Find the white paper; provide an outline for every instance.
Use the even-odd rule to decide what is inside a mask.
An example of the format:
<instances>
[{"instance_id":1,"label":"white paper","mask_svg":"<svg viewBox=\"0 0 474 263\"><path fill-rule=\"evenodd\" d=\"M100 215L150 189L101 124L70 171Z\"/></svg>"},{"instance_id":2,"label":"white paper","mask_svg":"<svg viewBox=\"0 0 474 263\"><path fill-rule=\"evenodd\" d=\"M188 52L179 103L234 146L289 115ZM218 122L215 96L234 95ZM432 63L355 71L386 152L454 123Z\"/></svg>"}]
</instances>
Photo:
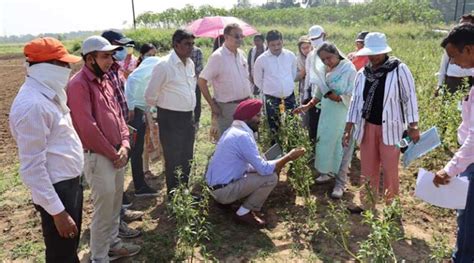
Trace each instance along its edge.
<instances>
[{"instance_id":1,"label":"white paper","mask_svg":"<svg viewBox=\"0 0 474 263\"><path fill-rule=\"evenodd\" d=\"M415 192L415 196L423 200L424 201L436 206L451 209L465 209L467 197L469 182L466 177L455 177L451 178L450 183L446 185L440 185L438 189L434 184L433 181L435 175L434 174L423 169L419 169L418 176L416 184Z\"/></svg>"},{"instance_id":2,"label":"white paper","mask_svg":"<svg viewBox=\"0 0 474 263\"><path fill-rule=\"evenodd\" d=\"M441 143L436 127L433 127L426 131L421 134L420 139L416 144L410 143L402 158L404 167L406 167L414 160L424 155L435 148L439 146Z\"/></svg>"}]
</instances>

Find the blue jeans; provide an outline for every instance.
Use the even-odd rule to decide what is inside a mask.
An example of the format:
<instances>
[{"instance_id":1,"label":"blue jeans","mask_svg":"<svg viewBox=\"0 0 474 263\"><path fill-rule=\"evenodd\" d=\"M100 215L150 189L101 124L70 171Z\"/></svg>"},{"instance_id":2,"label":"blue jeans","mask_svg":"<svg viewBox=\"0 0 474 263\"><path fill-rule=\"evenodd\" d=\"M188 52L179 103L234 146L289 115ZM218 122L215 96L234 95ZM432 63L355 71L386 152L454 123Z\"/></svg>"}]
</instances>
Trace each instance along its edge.
<instances>
[{"instance_id":1,"label":"blue jeans","mask_svg":"<svg viewBox=\"0 0 474 263\"><path fill-rule=\"evenodd\" d=\"M453 261L456 263L470 263L474 262L474 184L472 179L474 178L474 162L462 173L458 176L467 176L469 180L469 185L466 206L464 210L458 210L457 221L458 225L456 246L455 250L453 254Z\"/></svg>"},{"instance_id":2,"label":"blue jeans","mask_svg":"<svg viewBox=\"0 0 474 263\"><path fill-rule=\"evenodd\" d=\"M274 97L269 95L264 95L265 103L265 107L267 119L272 136L273 140L272 139L272 144L274 144L278 135L278 129L280 125L280 111L279 106L281 103L281 98ZM294 93L284 99L285 109L287 111L291 111L296 108L296 101Z\"/></svg>"}]
</instances>

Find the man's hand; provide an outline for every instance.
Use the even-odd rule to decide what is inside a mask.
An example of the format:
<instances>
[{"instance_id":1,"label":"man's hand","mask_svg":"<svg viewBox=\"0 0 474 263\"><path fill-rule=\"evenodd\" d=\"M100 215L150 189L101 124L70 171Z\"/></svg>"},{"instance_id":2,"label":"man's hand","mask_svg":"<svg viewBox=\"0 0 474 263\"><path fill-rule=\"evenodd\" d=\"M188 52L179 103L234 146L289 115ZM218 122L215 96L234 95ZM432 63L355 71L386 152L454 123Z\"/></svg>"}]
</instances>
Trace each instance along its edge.
<instances>
[{"instance_id":1,"label":"man's hand","mask_svg":"<svg viewBox=\"0 0 474 263\"><path fill-rule=\"evenodd\" d=\"M221 114L221 110L219 106L216 101L213 100L210 106L211 106L212 115L213 114L217 115L215 116L220 116Z\"/></svg>"},{"instance_id":2,"label":"man's hand","mask_svg":"<svg viewBox=\"0 0 474 263\"><path fill-rule=\"evenodd\" d=\"M308 102L308 104L303 105L294 109L292 112L294 114L306 113L310 107L311 106Z\"/></svg>"},{"instance_id":3,"label":"man's hand","mask_svg":"<svg viewBox=\"0 0 474 263\"><path fill-rule=\"evenodd\" d=\"M306 151L305 148L301 147L303 148L297 148L293 149L289 152L289 156L292 161L293 161L299 158L304 155L305 151Z\"/></svg>"},{"instance_id":4,"label":"man's hand","mask_svg":"<svg viewBox=\"0 0 474 263\"><path fill-rule=\"evenodd\" d=\"M123 167L127 164L128 158L128 150L126 147L122 146L121 147L118 152L119 157L118 159L114 161L114 167L117 169L119 169Z\"/></svg>"},{"instance_id":5,"label":"man's hand","mask_svg":"<svg viewBox=\"0 0 474 263\"><path fill-rule=\"evenodd\" d=\"M70 215L64 210L57 215L53 215L53 219L57 230L60 236L64 238L71 238L71 239L77 236L78 234L78 229L74 221Z\"/></svg>"},{"instance_id":6,"label":"man's hand","mask_svg":"<svg viewBox=\"0 0 474 263\"><path fill-rule=\"evenodd\" d=\"M342 101L342 100L341 96L338 95L333 92L331 92L326 96L333 101L338 102Z\"/></svg>"},{"instance_id":7,"label":"man's hand","mask_svg":"<svg viewBox=\"0 0 474 263\"><path fill-rule=\"evenodd\" d=\"M419 130L417 126L411 127L413 126L409 126L408 131L408 136L412 139L414 143L416 143L418 142L420 138L420 134Z\"/></svg>"},{"instance_id":8,"label":"man's hand","mask_svg":"<svg viewBox=\"0 0 474 263\"><path fill-rule=\"evenodd\" d=\"M434 185L437 187L439 187L439 185L446 185L450 183L450 178L448 174L442 169L437 172L436 172L435 176L433 180Z\"/></svg>"}]
</instances>

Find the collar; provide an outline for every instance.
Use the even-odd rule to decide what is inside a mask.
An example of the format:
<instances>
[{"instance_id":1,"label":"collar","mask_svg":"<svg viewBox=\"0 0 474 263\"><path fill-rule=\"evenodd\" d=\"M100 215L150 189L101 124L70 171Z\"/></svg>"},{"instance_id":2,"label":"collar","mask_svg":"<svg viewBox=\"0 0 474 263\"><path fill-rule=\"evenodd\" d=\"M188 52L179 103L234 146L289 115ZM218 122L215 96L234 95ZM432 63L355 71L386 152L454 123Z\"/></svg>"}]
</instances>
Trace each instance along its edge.
<instances>
[{"instance_id":1,"label":"collar","mask_svg":"<svg viewBox=\"0 0 474 263\"><path fill-rule=\"evenodd\" d=\"M234 57L238 55L239 53L239 49L237 49L237 53L235 54L228 49L225 43L222 46L222 50L224 55L232 56Z\"/></svg>"},{"instance_id":2,"label":"collar","mask_svg":"<svg viewBox=\"0 0 474 263\"><path fill-rule=\"evenodd\" d=\"M82 68L82 71L85 75L89 81L93 81L95 80L100 83L102 83L100 82L104 79L108 78L108 77L107 73L103 75L103 79L101 80L95 75L91 69L89 69L85 64Z\"/></svg>"},{"instance_id":3,"label":"collar","mask_svg":"<svg viewBox=\"0 0 474 263\"><path fill-rule=\"evenodd\" d=\"M180 58L178 56L174 50L172 50L170 54L170 61L174 64L183 64L184 66L188 66L190 62L191 61L193 61L189 58L186 58L186 65L184 65L184 64Z\"/></svg>"},{"instance_id":4,"label":"collar","mask_svg":"<svg viewBox=\"0 0 474 263\"><path fill-rule=\"evenodd\" d=\"M233 120L232 125L232 127L235 127L240 129L248 133L255 142L255 140L254 133L252 129L243 121L239 120Z\"/></svg>"}]
</instances>

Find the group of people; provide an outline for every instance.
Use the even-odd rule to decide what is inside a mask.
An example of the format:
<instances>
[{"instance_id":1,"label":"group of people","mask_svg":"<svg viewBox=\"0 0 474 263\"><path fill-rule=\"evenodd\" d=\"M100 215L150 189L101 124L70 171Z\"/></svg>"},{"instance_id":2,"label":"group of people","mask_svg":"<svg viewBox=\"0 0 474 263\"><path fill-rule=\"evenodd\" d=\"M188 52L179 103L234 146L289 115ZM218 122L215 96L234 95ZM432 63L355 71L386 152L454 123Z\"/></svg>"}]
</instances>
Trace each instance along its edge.
<instances>
[{"instance_id":1,"label":"group of people","mask_svg":"<svg viewBox=\"0 0 474 263\"><path fill-rule=\"evenodd\" d=\"M384 196L387 203L399 194L398 165L400 150L397 145L406 135L416 143L419 139L417 98L414 79L407 65L395 57L389 56L391 49L383 32L361 32L356 39L357 51L345 56L334 44L327 42L325 30L317 24L298 40L298 55L284 48L282 33L276 30L254 37L255 46L247 56L240 48L245 37L238 24L230 24L224 28L222 45L213 52L204 67L202 52L194 46L195 35L185 30L176 30L171 39L173 48L169 54L160 58L155 57L156 48L150 44L142 46L140 58L136 61L129 50L135 42L114 29L88 38L83 43L81 53L84 66L70 79L70 64L79 62L81 58L68 53L62 43L52 38L39 38L28 43L24 49L28 65L26 80L13 103L10 115L11 132L18 144L21 177L31 191L34 204L41 215L47 262L78 262L77 251L81 226L82 210L83 174L91 190L91 197L94 210L90 227L91 262L105 262L139 253L140 246L121 241L120 231L126 210L122 209L125 168L130 157L135 196L156 196L158 191L147 185L143 163L146 128L156 122L147 116L156 115L158 131L151 135L159 138L163 153L168 198L178 185L188 183L194 151L195 134L199 124L201 94L207 102L217 123L219 139L204 176L213 197L221 209L232 209L235 202L244 199L234 215L236 222L259 227L266 226L262 206L278 182L278 174L288 162L298 159L311 149L296 148L274 160L267 160L259 151L255 136L261 121L263 111L276 144L282 113L304 114L302 128L306 128L315 148L314 168L318 171L317 183L336 181L331 197L341 198L346 188L347 178L355 144L360 146L362 183L368 183L372 192L378 197L382 167ZM473 95L463 101L463 122L459 130L461 148L445 168L437 172L434 182L437 186L449 183L449 178L458 174L472 175L470 169L474 161L471 146ZM450 62L464 68L474 68L474 24L462 23L452 30L442 43ZM470 184L466 210L460 212L457 248L454 262L472 262L474 246L474 184ZM124 225L123 237L132 237L138 234ZM368 208L362 205L350 211L360 212ZM295 80L299 84L295 96Z\"/></svg>"}]
</instances>

